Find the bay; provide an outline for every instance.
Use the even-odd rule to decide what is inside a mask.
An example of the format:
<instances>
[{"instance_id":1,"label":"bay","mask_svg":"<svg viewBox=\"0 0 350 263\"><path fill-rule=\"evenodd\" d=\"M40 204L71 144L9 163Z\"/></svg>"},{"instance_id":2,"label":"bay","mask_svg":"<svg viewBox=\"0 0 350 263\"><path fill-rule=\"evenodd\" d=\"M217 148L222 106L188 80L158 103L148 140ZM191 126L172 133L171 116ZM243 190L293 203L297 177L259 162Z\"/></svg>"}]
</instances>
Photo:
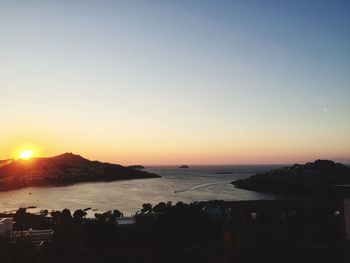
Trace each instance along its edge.
<instances>
[{"instance_id":1,"label":"bay","mask_svg":"<svg viewBox=\"0 0 350 263\"><path fill-rule=\"evenodd\" d=\"M231 183L232 181L249 177L254 174L264 172L281 167L281 165L213 165L211 166L190 166L190 168L182 169L176 166L161 166L147 167L147 171L153 172L163 176L159 178L128 180L109 182L80 183L67 186L50 187L52 186L30 187L12 191L0 192L0 211L12 211L22 207L27 207L34 206L37 207L29 211L36 212L42 209L55 210L60 210L67 208L73 211L77 209L92 208L89 212L88 216L92 216L96 212L104 212L110 210L117 209L123 212L126 217L134 214L141 209L143 203L150 203L154 205L160 202L166 202L170 201L174 203L179 201L188 202L214 200L225 200L229 201L238 200L248 200L271 199L277 198L276 196L269 194L254 192L235 188Z\"/></svg>"}]
</instances>

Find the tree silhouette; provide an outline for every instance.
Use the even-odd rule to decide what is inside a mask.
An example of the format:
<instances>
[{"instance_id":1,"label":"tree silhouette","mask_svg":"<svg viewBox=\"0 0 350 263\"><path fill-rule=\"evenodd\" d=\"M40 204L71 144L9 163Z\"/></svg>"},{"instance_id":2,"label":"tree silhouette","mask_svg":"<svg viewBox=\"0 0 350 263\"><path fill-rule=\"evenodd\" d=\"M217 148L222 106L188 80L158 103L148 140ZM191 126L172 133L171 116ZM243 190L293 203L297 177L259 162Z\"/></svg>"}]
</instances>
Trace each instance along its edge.
<instances>
[{"instance_id":1,"label":"tree silhouette","mask_svg":"<svg viewBox=\"0 0 350 263\"><path fill-rule=\"evenodd\" d=\"M61 214L61 218L65 221L69 221L73 218L72 217L71 213L69 209L66 208L62 210Z\"/></svg>"},{"instance_id":2,"label":"tree silhouette","mask_svg":"<svg viewBox=\"0 0 350 263\"><path fill-rule=\"evenodd\" d=\"M76 210L73 214L73 219L78 222L81 222L82 221L82 217L83 219L87 214L86 212L80 209Z\"/></svg>"},{"instance_id":3,"label":"tree silhouette","mask_svg":"<svg viewBox=\"0 0 350 263\"><path fill-rule=\"evenodd\" d=\"M113 212L113 216L116 218L119 218L123 216L123 213L117 209L116 208Z\"/></svg>"},{"instance_id":4,"label":"tree silhouette","mask_svg":"<svg viewBox=\"0 0 350 263\"><path fill-rule=\"evenodd\" d=\"M148 214L152 213L152 205L150 203L146 203L142 205L141 213L144 214Z\"/></svg>"},{"instance_id":5,"label":"tree silhouette","mask_svg":"<svg viewBox=\"0 0 350 263\"><path fill-rule=\"evenodd\" d=\"M153 208L153 212L156 213L166 213L168 211L169 207L168 205L163 202L160 202L160 203L154 206Z\"/></svg>"},{"instance_id":6,"label":"tree silhouette","mask_svg":"<svg viewBox=\"0 0 350 263\"><path fill-rule=\"evenodd\" d=\"M14 217L16 224L22 232L24 230L26 217L26 208L19 208L16 212Z\"/></svg>"}]
</instances>

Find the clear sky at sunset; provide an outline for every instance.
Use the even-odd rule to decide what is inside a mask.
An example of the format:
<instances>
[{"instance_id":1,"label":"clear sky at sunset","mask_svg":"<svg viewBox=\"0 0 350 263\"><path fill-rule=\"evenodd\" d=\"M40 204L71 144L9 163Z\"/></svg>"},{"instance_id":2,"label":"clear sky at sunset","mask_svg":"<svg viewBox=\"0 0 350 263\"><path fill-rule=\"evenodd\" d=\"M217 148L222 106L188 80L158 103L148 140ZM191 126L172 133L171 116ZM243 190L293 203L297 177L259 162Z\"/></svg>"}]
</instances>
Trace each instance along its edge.
<instances>
[{"instance_id":1,"label":"clear sky at sunset","mask_svg":"<svg viewBox=\"0 0 350 263\"><path fill-rule=\"evenodd\" d=\"M34 149L36 156L50 156L72 151L91 159L127 164L224 164L247 163L288 163L310 161L320 158L350 160L350 1L219 1L6 1L0 0L0 159L15 157L20 149Z\"/></svg>"}]
</instances>

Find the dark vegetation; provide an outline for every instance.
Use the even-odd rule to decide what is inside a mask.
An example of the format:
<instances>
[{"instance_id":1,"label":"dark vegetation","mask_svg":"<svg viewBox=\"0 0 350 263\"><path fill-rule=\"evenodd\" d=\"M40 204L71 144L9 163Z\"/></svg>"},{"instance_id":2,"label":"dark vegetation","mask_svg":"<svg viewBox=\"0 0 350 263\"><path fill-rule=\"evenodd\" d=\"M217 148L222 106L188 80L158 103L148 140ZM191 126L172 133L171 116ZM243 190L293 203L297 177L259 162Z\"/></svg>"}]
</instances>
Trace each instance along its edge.
<instances>
[{"instance_id":1,"label":"dark vegetation","mask_svg":"<svg viewBox=\"0 0 350 263\"><path fill-rule=\"evenodd\" d=\"M236 187L248 190L279 194L291 196L327 199L335 199L336 195L334 189L334 185L341 184L350 184L350 167L346 166L342 164L327 160L316 160L315 162L302 165L296 164L292 166L274 170L269 172L252 176L247 179L239 180L232 182Z\"/></svg>"},{"instance_id":2,"label":"dark vegetation","mask_svg":"<svg viewBox=\"0 0 350 263\"><path fill-rule=\"evenodd\" d=\"M6 191L30 186L47 185L64 185L81 182L102 181L109 181L130 179L153 178L161 176L136 169L108 163L104 163L97 161L91 161L80 156L70 153L66 153L55 157L47 158L37 158L30 160L13 160L1 161L0 166L0 191Z\"/></svg>"},{"instance_id":3,"label":"dark vegetation","mask_svg":"<svg viewBox=\"0 0 350 263\"><path fill-rule=\"evenodd\" d=\"M116 224L116 219L123 215L117 210L95 215L94 219L86 217L86 210L78 210L72 213L67 209L52 212L42 211L41 215L26 214L25 209L19 209L13 216L16 223L15 228L19 230L31 227L35 229L54 228L54 235L51 242L46 243L40 250L34 249L29 240L23 239L13 243L0 239L0 258L2 263L23 262L141 262L236 262L240 263L253 262L341 262L341 254L342 244L340 236L340 216L334 212L338 210L337 203L309 203L294 201L249 201L233 202L212 201L187 204L180 202L174 205L170 202L156 205L144 204L135 217L136 224L132 226L124 226ZM209 211L219 211L223 216L215 217Z\"/></svg>"},{"instance_id":4,"label":"dark vegetation","mask_svg":"<svg viewBox=\"0 0 350 263\"><path fill-rule=\"evenodd\" d=\"M145 169L145 167L141 165L130 165L132 166L128 166L128 168L136 169L137 170L141 170Z\"/></svg>"}]
</instances>

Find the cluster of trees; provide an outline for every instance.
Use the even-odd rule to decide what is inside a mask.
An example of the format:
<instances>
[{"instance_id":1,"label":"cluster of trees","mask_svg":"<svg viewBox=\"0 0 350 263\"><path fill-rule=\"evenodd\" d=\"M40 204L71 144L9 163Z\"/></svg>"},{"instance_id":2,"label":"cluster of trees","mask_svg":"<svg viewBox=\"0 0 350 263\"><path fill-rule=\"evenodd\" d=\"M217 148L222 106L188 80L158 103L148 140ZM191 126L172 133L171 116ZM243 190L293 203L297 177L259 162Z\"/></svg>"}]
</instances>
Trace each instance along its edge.
<instances>
[{"instance_id":1,"label":"cluster of trees","mask_svg":"<svg viewBox=\"0 0 350 263\"><path fill-rule=\"evenodd\" d=\"M52 241L44 245L41 250L35 250L28 240L5 247L0 252L0 258L4 260L6 254L8 259L0 262L23 262L23 258L16 257L16 254L27 255L25 262L100 262L115 260L119 262L165 262L179 262L187 253L192 254L199 250L202 258L204 249L199 249L203 244L204 240L210 239L214 232L210 232L211 220L204 214L200 205L196 203L190 204L178 203L174 205L170 202L166 203L162 202L154 206L150 204L144 204L136 216L146 220L148 226L140 224L130 228L118 227L115 219L124 215L117 209L103 213L95 213L95 219L87 218L88 209L79 209L73 212L68 209L42 213L35 215L29 213L23 208L19 209L15 215L18 228L26 229L30 227L37 229L35 221L31 220L31 225L28 220L33 216L38 220L45 219L48 228L52 228L54 232ZM17 252L9 253L9 250ZM189 252L185 251L190 248Z\"/></svg>"},{"instance_id":2,"label":"cluster of trees","mask_svg":"<svg viewBox=\"0 0 350 263\"><path fill-rule=\"evenodd\" d=\"M209 216L209 215L204 212L203 208L206 204L198 202L188 203L178 202L174 205L170 202L161 202L153 207L150 203L143 204L141 211L137 214L146 215L154 215L154 219L156 227L163 232L170 232L181 233L186 232L188 236L191 233L195 232L200 233L204 229L206 229L205 233L208 234L212 229L215 233L214 228L218 226L217 222L213 221Z\"/></svg>"},{"instance_id":3,"label":"cluster of trees","mask_svg":"<svg viewBox=\"0 0 350 263\"><path fill-rule=\"evenodd\" d=\"M340 262L340 257L338 252L337 239L314 239L312 233L324 233L330 220L321 220L319 225L323 229L318 229L317 220L308 225L302 221L295 221L254 220L242 222L233 219L239 215L232 214L232 220L225 222L211 219L204 211L203 207L223 205L219 200L209 202L196 202L188 204L180 202L175 204L162 202L153 206L149 203L143 204L140 210L136 215L136 224L132 227L122 227L117 225L115 220L123 215L118 209L96 214L94 219L86 217L89 209L79 209L73 212L67 209L61 211L43 212L37 215L27 213L25 209L19 209L14 215L17 226L24 229L31 227L36 228L33 223L44 222L54 229L53 239L40 250L35 250L29 240L24 238L14 243L0 238L0 255L1 263L24 262L44 263L49 262L57 263L62 262L200 262L260 262L309 262L316 258L318 262ZM317 213L322 218L327 219L322 213ZM328 227L334 232L334 225ZM312 229L306 231L307 225ZM302 235L305 230L308 234Z\"/></svg>"}]
</instances>

